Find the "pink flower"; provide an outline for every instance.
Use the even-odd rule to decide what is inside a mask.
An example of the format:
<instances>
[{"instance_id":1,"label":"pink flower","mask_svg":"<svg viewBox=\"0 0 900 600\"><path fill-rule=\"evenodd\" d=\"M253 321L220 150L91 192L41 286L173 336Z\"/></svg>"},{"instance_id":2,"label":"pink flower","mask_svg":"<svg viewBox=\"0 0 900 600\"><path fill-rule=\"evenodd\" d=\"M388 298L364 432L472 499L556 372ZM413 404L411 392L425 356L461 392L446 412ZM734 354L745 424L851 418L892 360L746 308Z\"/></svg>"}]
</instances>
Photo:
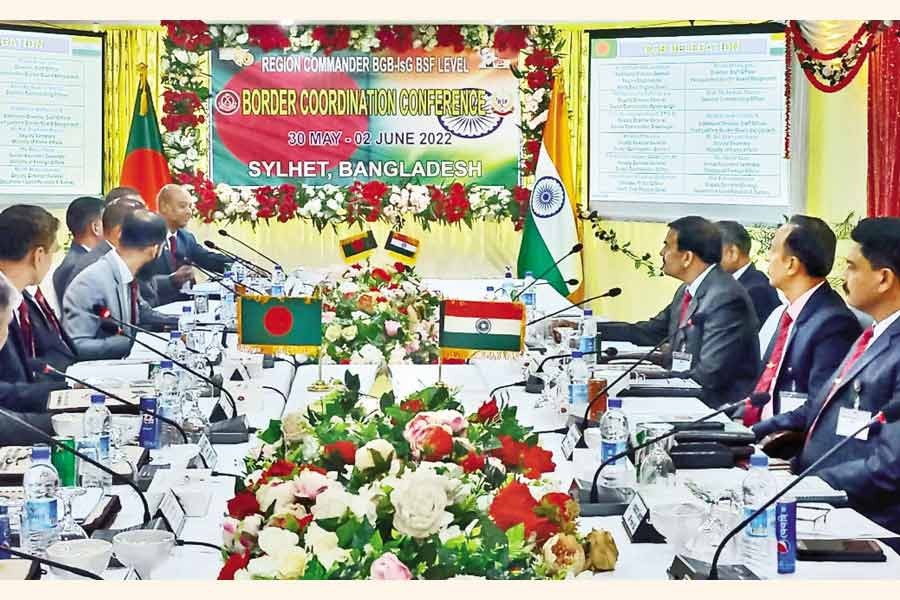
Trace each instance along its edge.
<instances>
[{"instance_id":1,"label":"pink flower","mask_svg":"<svg viewBox=\"0 0 900 600\"><path fill-rule=\"evenodd\" d=\"M401 562L393 553L387 552L374 561L371 567L370 575L372 580L410 580L412 577L411 572L408 567Z\"/></svg>"},{"instance_id":2,"label":"pink flower","mask_svg":"<svg viewBox=\"0 0 900 600\"><path fill-rule=\"evenodd\" d=\"M468 423L465 417L457 411L451 410L440 410L433 414L439 424L450 427L453 433L458 433L466 429Z\"/></svg>"},{"instance_id":3,"label":"pink flower","mask_svg":"<svg viewBox=\"0 0 900 600\"><path fill-rule=\"evenodd\" d=\"M414 339L405 345L405 349L408 353L412 353L417 351L421 348L418 339Z\"/></svg>"},{"instance_id":4,"label":"pink flower","mask_svg":"<svg viewBox=\"0 0 900 600\"><path fill-rule=\"evenodd\" d=\"M391 320L387 320L384 324L385 332L389 337L394 337L397 335L401 325L401 323L396 321Z\"/></svg>"},{"instance_id":5,"label":"pink flower","mask_svg":"<svg viewBox=\"0 0 900 600\"><path fill-rule=\"evenodd\" d=\"M311 499L313 500L332 485L332 480L320 473L309 470L303 470L294 481L296 496L302 498Z\"/></svg>"},{"instance_id":6,"label":"pink flower","mask_svg":"<svg viewBox=\"0 0 900 600\"><path fill-rule=\"evenodd\" d=\"M403 437L410 445L413 456L418 457L422 442L423 442L428 428L434 424L431 418L432 413L426 412L420 412L408 423L404 430Z\"/></svg>"}]
</instances>

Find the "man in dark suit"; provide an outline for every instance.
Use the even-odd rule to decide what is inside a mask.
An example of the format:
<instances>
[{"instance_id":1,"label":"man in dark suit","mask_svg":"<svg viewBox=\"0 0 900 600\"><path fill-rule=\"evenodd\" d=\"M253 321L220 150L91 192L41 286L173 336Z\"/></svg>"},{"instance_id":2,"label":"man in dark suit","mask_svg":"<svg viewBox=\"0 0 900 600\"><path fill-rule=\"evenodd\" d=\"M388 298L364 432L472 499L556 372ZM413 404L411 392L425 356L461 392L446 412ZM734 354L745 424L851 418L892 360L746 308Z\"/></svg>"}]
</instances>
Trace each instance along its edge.
<instances>
[{"instance_id":1,"label":"man in dark suit","mask_svg":"<svg viewBox=\"0 0 900 600\"><path fill-rule=\"evenodd\" d=\"M98 304L105 306L115 318L123 322L148 327L152 326L177 327L177 316L164 315L153 310L139 294L136 273L146 264L156 258L159 246L165 238L166 227L161 217L144 209L131 212L126 216L116 248L76 276L68 288L63 302L64 326L76 346L80 357L87 359L112 359L127 356L133 343L129 337L105 331L93 307Z\"/></svg>"},{"instance_id":2,"label":"man in dark suit","mask_svg":"<svg viewBox=\"0 0 900 600\"><path fill-rule=\"evenodd\" d=\"M49 390L45 384L30 384L24 381L13 383L0 380L0 407L15 412L15 415L49 435L53 434L50 416L46 411L46 406L49 396ZM9 335L11 323L13 319L13 297L17 292L7 283L0 279L0 357L0 362L7 360L6 348L11 342ZM0 446L30 445L44 440L19 424L0 414Z\"/></svg>"},{"instance_id":3,"label":"man in dark suit","mask_svg":"<svg viewBox=\"0 0 900 600\"><path fill-rule=\"evenodd\" d=\"M713 408L738 400L749 393L757 377L759 360L758 322L747 292L718 265L721 255L721 234L714 224L700 217L688 216L670 223L661 253L664 273L685 282L677 290L671 303L652 319L634 324L618 323L600 323L598 327L603 340L628 341L638 345L655 345L670 335L671 355L671 370L676 376L691 378L703 387L703 401Z\"/></svg>"},{"instance_id":4,"label":"man in dark suit","mask_svg":"<svg viewBox=\"0 0 900 600\"><path fill-rule=\"evenodd\" d=\"M195 264L209 271L223 273L227 264L232 261L222 254L211 252L197 242L195 236L186 229L192 214L192 202L190 196L180 185L170 184L163 187L157 196L158 212L166 221L168 232L159 257L138 274L142 282L142 294L148 298L153 292L145 285L152 280L155 284L156 300L151 305L161 305L189 298L179 290L187 280L193 281L193 271L190 265Z\"/></svg>"},{"instance_id":5,"label":"man in dark suit","mask_svg":"<svg viewBox=\"0 0 900 600\"><path fill-rule=\"evenodd\" d=\"M782 304L781 299L764 274L757 269L750 259L750 253L752 241L746 229L740 224L734 221L720 221L716 223L722 235L722 254L721 267L743 285L751 299L758 318L759 324L763 324L774 309Z\"/></svg>"},{"instance_id":6,"label":"man in dark suit","mask_svg":"<svg viewBox=\"0 0 900 600\"><path fill-rule=\"evenodd\" d=\"M769 253L769 274L772 282L788 299L789 305L781 311L779 324L763 358L763 367L754 391L770 393L770 403L761 408L747 407L744 413L744 425L751 426L772 415L791 411L824 386L861 332L859 322L839 295L831 287L825 279L833 267L837 237L822 219L796 214L775 233Z\"/></svg>"},{"instance_id":7,"label":"man in dark suit","mask_svg":"<svg viewBox=\"0 0 900 600\"><path fill-rule=\"evenodd\" d=\"M831 378L800 408L759 423L753 430L760 438L778 430L805 431L805 444L793 463L794 472L803 470L843 440L868 418L890 402L900 399L900 218L874 218L861 221L850 235L854 243L848 252L845 285L849 303L870 315L875 321L856 341ZM852 507L887 529L900 533L900 430L900 423L894 422L867 431L861 439L855 438L826 461L815 473L836 489L845 490Z\"/></svg>"},{"instance_id":8,"label":"man in dark suit","mask_svg":"<svg viewBox=\"0 0 900 600\"><path fill-rule=\"evenodd\" d=\"M53 274L53 282L59 306L61 307L64 289L71 280L71 273L80 257L86 254L103 241L102 215L104 203L101 199L93 197L79 197L70 204L66 213L66 224L73 237L71 246L64 259Z\"/></svg>"},{"instance_id":9,"label":"man in dark suit","mask_svg":"<svg viewBox=\"0 0 900 600\"><path fill-rule=\"evenodd\" d=\"M55 389L64 389L65 382L35 383L35 375L28 363L37 357L36 339L29 307L23 296L24 287L36 284L46 276L58 246L56 238L59 221L39 206L17 205L0 212L0 280L10 291L9 307L12 311L12 317L5 329L10 341L0 351L0 405L24 412L45 412L49 392Z\"/></svg>"}]
</instances>

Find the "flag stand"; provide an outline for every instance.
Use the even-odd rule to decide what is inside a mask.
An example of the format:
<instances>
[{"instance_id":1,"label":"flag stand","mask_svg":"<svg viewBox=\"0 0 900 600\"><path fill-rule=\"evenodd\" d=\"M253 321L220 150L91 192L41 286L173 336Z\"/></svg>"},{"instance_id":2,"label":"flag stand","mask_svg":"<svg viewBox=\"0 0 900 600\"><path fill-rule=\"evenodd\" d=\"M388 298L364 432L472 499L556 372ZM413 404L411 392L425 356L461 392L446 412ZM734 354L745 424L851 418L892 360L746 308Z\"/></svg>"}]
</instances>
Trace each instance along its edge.
<instances>
[{"instance_id":1,"label":"flag stand","mask_svg":"<svg viewBox=\"0 0 900 600\"><path fill-rule=\"evenodd\" d=\"M324 344L320 348L318 359L318 377L316 381L307 386L307 390L313 392L322 392L329 391L332 387L324 380L323 373L323 367L322 362L325 351Z\"/></svg>"},{"instance_id":2,"label":"flag stand","mask_svg":"<svg viewBox=\"0 0 900 600\"><path fill-rule=\"evenodd\" d=\"M438 376L437 381L435 385L438 387L444 388L448 387L446 383L442 380L442 365L443 361L442 352L439 348L438 363Z\"/></svg>"}]
</instances>

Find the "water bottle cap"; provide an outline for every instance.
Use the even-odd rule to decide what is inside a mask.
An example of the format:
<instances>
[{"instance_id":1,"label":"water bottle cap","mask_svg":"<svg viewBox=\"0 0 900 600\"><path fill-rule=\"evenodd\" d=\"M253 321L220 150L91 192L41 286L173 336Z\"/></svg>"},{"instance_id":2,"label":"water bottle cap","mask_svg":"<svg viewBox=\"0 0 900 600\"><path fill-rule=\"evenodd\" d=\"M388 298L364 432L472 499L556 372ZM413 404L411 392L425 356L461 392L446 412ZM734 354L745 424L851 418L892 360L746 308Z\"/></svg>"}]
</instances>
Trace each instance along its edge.
<instances>
[{"instance_id":1,"label":"water bottle cap","mask_svg":"<svg viewBox=\"0 0 900 600\"><path fill-rule=\"evenodd\" d=\"M160 367L163 369L169 369L173 368L173 362L170 360L164 360L160 362Z\"/></svg>"},{"instance_id":2,"label":"water bottle cap","mask_svg":"<svg viewBox=\"0 0 900 600\"><path fill-rule=\"evenodd\" d=\"M42 444L38 445L33 445L31 452L31 457L33 462L40 461L46 461L50 459L50 450L49 446Z\"/></svg>"},{"instance_id":3,"label":"water bottle cap","mask_svg":"<svg viewBox=\"0 0 900 600\"><path fill-rule=\"evenodd\" d=\"M192 306L188 305L186 305L182 307L182 313L184 314L192 312Z\"/></svg>"},{"instance_id":4,"label":"water bottle cap","mask_svg":"<svg viewBox=\"0 0 900 600\"><path fill-rule=\"evenodd\" d=\"M531 271L526 271L525 273L525 277L533 277L533 272Z\"/></svg>"},{"instance_id":5,"label":"water bottle cap","mask_svg":"<svg viewBox=\"0 0 900 600\"><path fill-rule=\"evenodd\" d=\"M610 397L607 401L607 408L621 409L622 405L622 400L619 398Z\"/></svg>"},{"instance_id":6,"label":"water bottle cap","mask_svg":"<svg viewBox=\"0 0 900 600\"><path fill-rule=\"evenodd\" d=\"M230 278L233 276L233 272L230 270L226 270L224 273L224 277L226 278Z\"/></svg>"},{"instance_id":7,"label":"water bottle cap","mask_svg":"<svg viewBox=\"0 0 900 600\"><path fill-rule=\"evenodd\" d=\"M583 316L587 317L591 317L593 314L592 309L588 308L585 308L583 312Z\"/></svg>"},{"instance_id":8,"label":"water bottle cap","mask_svg":"<svg viewBox=\"0 0 900 600\"><path fill-rule=\"evenodd\" d=\"M768 457L766 454L759 452L752 454L750 461L751 467L768 467Z\"/></svg>"},{"instance_id":9,"label":"water bottle cap","mask_svg":"<svg viewBox=\"0 0 900 600\"><path fill-rule=\"evenodd\" d=\"M170 339L180 339L182 334L178 331L171 331L170 334Z\"/></svg>"},{"instance_id":10,"label":"water bottle cap","mask_svg":"<svg viewBox=\"0 0 900 600\"><path fill-rule=\"evenodd\" d=\"M90 398L91 404L104 404L105 400L105 395L101 394L93 394Z\"/></svg>"},{"instance_id":11,"label":"water bottle cap","mask_svg":"<svg viewBox=\"0 0 900 600\"><path fill-rule=\"evenodd\" d=\"M581 356L583 356L581 351L573 351L572 354L572 358L574 359L578 359L583 357Z\"/></svg>"},{"instance_id":12,"label":"water bottle cap","mask_svg":"<svg viewBox=\"0 0 900 600\"><path fill-rule=\"evenodd\" d=\"M488 285L486 289L488 290L486 291L493 291L495 290L494 286Z\"/></svg>"},{"instance_id":13,"label":"water bottle cap","mask_svg":"<svg viewBox=\"0 0 900 600\"><path fill-rule=\"evenodd\" d=\"M507 270L504 276L506 278L512 278L512 272L508 270Z\"/></svg>"}]
</instances>

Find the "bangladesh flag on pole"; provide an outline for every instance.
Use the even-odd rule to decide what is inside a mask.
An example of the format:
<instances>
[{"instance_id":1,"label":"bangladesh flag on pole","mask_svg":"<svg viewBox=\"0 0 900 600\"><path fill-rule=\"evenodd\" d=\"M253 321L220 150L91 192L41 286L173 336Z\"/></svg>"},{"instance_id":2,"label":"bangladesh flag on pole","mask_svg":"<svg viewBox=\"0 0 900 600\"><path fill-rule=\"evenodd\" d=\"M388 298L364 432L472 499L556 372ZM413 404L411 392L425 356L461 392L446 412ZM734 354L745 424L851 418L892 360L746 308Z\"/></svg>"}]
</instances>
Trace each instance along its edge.
<instances>
[{"instance_id":1,"label":"bangladesh flag on pole","mask_svg":"<svg viewBox=\"0 0 900 600\"><path fill-rule=\"evenodd\" d=\"M547 120L544 126L543 137L535 172L535 181L526 218L517 264L518 276L523 277L528 270L536 276L551 268L554 263L569 252L580 241L576 215L576 204L572 195L574 188L567 105L562 87L561 74L554 78ZM560 293L574 303L581 300L583 295L583 279L581 253L577 253L565 259L543 277ZM573 286L568 285L567 281L574 278L579 282Z\"/></svg>"},{"instance_id":2,"label":"bangladesh flag on pole","mask_svg":"<svg viewBox=\"0 0 900 600\"><path fill-rule=\"evenodd\" d=\"M305 297L273 297L254 295L238 296L238 312L237 310L239 344L244 347L249 347L265 353L316 354L322 342L322 300Z\"/></svg>"},{"instance_id":3,"label":"bangladesh flag on pole","mask_svg":"<svg viewBox=\"0 0 900 600\"><path fill-rule=\"evenodd\" d=\"M511 353L515 354L522 353L525 327L525 313L524 304L517 302L505 302L446 300L441 303L439 343L443 358L466 359L477 353L488 357L505 358Z\"/></svg>"},{"instance_id":4,"label":"bangladesh flag on pole","mask_svg":"<svg viewBox=\"0 0 900 600\"><path fill-rule=\"evenodd\" d=\"M172 182L169 167L163 152L161 137L147 78L147 69L142 63L139 67L140 77L128 142L119 184L137 189L150 210L157 210L156 199L157 194L163 186Z\"/></svg>"}]
</instances>

